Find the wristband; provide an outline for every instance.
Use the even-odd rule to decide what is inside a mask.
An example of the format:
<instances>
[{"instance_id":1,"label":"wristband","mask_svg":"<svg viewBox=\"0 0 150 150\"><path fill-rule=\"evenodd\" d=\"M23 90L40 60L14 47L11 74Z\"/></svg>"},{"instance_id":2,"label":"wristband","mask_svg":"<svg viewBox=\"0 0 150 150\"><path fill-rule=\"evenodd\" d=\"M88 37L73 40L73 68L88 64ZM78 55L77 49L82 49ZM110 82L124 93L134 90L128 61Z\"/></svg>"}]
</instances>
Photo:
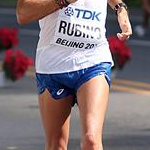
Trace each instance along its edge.
<instances>
[{"instance_id":1,"label":"wristband","mask_svg":"<svg viewBox=\"0 0 150 150\"><path fill-rule=\"evenodd\" d=\"M61 2L61 0L54 0L55 2L59 7L61 10L63 7L63 6Z\"/></svg>"},{"instance_id":2,"label":"wristband","mask_svg":"<svg viewBox=\"0 0 150 150\"><path fill-rule=\"evenodd\" d=\"M66 0L55 0L55 2L59 7L61 10L63 7L67 7L70 3Z\"/></svg>"},{"instance_id":3,"label":"wristband","mask_svg":"<svg viewBox=\"0 0 150 150\"><path fill-rule=\"evenodd\" d=\"M114 8L115 14L117 15L118 10L123 7L127 10L125 11L128 11L127 5L124 3L118 3Z\"/></svg>"},{"instance_id":4,"label":"wristband","mask_svg":"<svg viewBox=\"0 0 150 150\"><path fill-rule=\"evenodd\" d=\"M63 6L66 7L70 4L67 0L63 0Z\"/></svg>"}]
</instances>

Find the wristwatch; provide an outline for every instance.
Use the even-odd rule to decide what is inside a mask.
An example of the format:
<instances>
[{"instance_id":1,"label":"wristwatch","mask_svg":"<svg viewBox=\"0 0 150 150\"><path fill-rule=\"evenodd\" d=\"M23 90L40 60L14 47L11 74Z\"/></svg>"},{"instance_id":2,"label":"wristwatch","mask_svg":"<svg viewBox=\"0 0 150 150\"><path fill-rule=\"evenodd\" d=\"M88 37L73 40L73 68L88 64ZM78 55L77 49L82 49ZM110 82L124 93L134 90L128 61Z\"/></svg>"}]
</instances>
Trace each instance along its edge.
<instances>
[{"instance_id":1,"label":"wristwatch","mask_svg":"<svg viewBox=\"0 0 150 150\"><path fill-rule=\"evenodd\" d=\"M123 3L118 3L114 8L115 14L117 15L118 10L123 7L128 11L128 8L126 4L122 2Z\"/></svg>"}]
</instances>

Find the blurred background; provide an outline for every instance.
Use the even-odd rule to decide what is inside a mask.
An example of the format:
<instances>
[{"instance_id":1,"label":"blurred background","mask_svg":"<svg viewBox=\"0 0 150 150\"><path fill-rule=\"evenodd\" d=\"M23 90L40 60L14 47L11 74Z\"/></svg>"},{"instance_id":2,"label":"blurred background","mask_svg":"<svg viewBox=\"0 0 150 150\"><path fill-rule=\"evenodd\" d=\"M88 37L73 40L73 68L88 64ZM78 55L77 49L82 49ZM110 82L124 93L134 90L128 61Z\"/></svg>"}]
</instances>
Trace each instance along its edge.
<instances>
[{"instance_id":1,"label":"blurred background","mask_svg":"<svg viewBox=\"0 0 150 150\"><path fill-rule=\"evenodd\" d=\"M108 6L108 14L106 26L108 40L110 44L110 49L115 62L115 66L112 70L112 84L110 94L110 99L104 127L104 133L103 135L105 150L137 150L150 149L150 100L150 20L148 12L142 4L141 0L125 0L129 8L129 14L133 30L133 36L126 42L120 42L116 37L116 33L121 31L117 22L117 18L113 11ZM36 92L36 83L34 75L34 62L36 51L36 47L38 40L39 27L37 21L26 25L18 25L15 12L17 0L4 0L0 2L0 150L40 150L44 149L44 136L38 108L38 98ZM75 150L79 149L80 137L80 127L78 110L76 106L72 110L69 145L68 150Z\"/></svg>"}]
</instances>

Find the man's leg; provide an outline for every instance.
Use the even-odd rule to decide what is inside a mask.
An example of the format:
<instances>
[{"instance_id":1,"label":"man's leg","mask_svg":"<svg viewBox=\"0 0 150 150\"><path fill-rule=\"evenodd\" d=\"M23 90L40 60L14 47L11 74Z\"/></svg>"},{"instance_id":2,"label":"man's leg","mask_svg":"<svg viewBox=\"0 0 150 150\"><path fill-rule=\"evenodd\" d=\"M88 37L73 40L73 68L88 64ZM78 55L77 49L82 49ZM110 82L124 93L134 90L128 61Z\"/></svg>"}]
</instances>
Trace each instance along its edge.
<instances>
[{"instance_id":1,"label":"man's leg","mask_svg":"<svg viewBox=\"0 0 150 150\"><path fill-rule=\"evenodd\" d=\"M45 150L67 150L67 146L69 134L69 124L71 108L71 96L69 96L60 100L55 100L53 99L47 89L41 94L39 96L39 105L41 113L42 120L44 127L45 132L46 142Z\"/></svg>"},{"instance_id":2,"label":"man's leg","mask_svg":"<svg viewBox=\"0 0 150 150\"><path fill-rule=\"evenodd\" d=\"M85 83L78 89L77 94L78 104L80 113L82 128L82 140L81 144L82 150L103 150L102 141L102 130L105 114L105 113L107 106L109 91L109 86L104 76L105 75L100 75L91 79L87 82Z\"/></svg>"}]
</instances>

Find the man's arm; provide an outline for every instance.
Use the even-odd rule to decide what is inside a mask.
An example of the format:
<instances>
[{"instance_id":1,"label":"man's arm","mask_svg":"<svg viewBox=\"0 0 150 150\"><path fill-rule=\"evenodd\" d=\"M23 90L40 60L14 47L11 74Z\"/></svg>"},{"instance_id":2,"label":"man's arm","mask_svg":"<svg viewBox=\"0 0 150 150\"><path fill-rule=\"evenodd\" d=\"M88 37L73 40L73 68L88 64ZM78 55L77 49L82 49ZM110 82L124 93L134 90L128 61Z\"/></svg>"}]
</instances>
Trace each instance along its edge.
<instances>
[{"instance_id":1,"label":"man's arm","mask_svg":"<svg viewBox=\"0 0 150 150\"><path fill-rule=\"evenodd\" d=\"M58 3L57 5L55 1L56 0L18 0L17 5L17 13L16 11L18 23L23 24L25 24L33 21L38 20L50 14L59 9ZM77 0L66 0L70 3L72 3L76 1Z\"/></svg>"},{"instance_id":2,"label":"man's arm","mask_svg":"<svg viewBox=\"0 0 150 150\"><path fill-rule=\"evenodd\" d=\"M131 25L129 19L127 10L123 7L122 7L118 9L117 14L118 22L120 27L122 31L122 33L117 33L118 38L121 40L125 40L129 38L132 34L132 30ZM113 10L117 4L122 3L122 0L108 0L108 3Z\"/></svg>"}]
</instances>

